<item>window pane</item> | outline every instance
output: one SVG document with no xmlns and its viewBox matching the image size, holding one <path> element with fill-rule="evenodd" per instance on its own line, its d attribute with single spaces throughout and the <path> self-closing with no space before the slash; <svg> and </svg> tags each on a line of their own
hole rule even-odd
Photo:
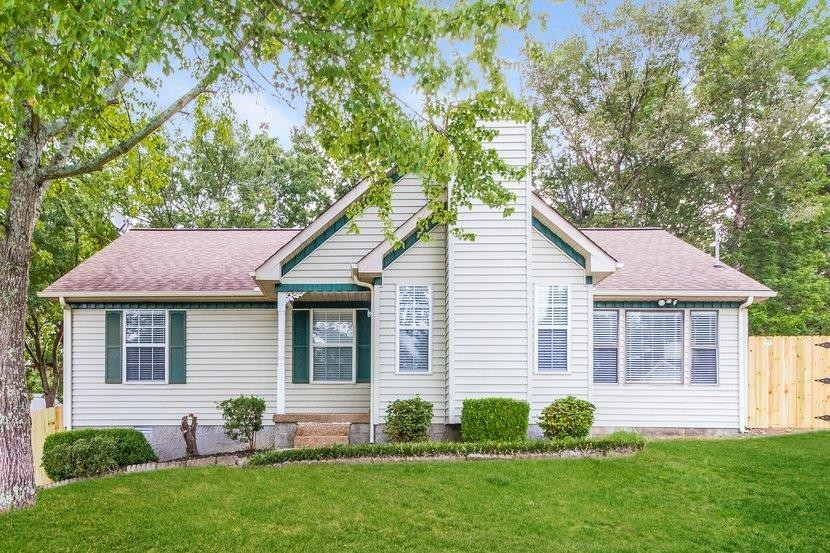
<svg viewBox="0 0 830 553">
<path fill-rule="evenodd" d="M 313 342 L 315 345 L 332 344 L 352 344 L 354 335 L 353 315 L 353 311 L 349 310 L 325 309 L 322 309 L 313 311 Z"/>
<path fill-rule="evenodd" d="M 660 382 L 683 383 L 683 321 L 682 312 L 653 312 L 627 311 L 626 316 L 626 382 Z"/>
<path fill-rule="evenodd" d="M 708 349 L 692 348 L 691 384 L 717 384 L 717 350 L 713 348 Z"/>
<path fill-rule="evenodd" d="M 352 353 L 353 349 L 350 345 L 349 347 L 313 347 L 313 381 L 320 382 L 328 381 L 333 382 L 351 382 L 353 373 L 352 360 Z"/>
<path fill-rule="evenodd" d="M 402 372 L 421 372 L 425 373 L 429 371 L 428 357 L 429 353 L 429 333 L 427 330 L 407 329 L 401 329 L 399 332 L 399 370 Z"/>
<path fill-rule="evenodd" d="M 547 329 L 539 328 L 537 334 L 538 360 L 537 358 L 538 371 L 543 372 L 567 372 L 567 330 L 563 329 Z"/>
<path fill-rule="evenodd" d="M 618 348 L 612 348 L 594 347 L 593 352 L 594 357 L 593 380 L 596 383 L 617 383 L 618 379 Z"/>
<path fill-rule="evenodd" d="M 537 324 L 541 326 L 567 326 L 568 320 L 568 299 L 567 286 L 537 286 L 536 290 Z"/>
<path fill-rule="evenodd" d="M 693 311 L 691 314 L 691 336 L 692 346 L 716 346 L 718 329 L 717 318 L 717 312 L 713 311 Z"/>
<path fill-rule="evenodd" d="M 126 346 L 126 381 L 165 381 L 166 357 L 164 347 L 130 346 Z"/>
<path fill-rule="evenodd" d="M 166 341 L 166 315 L 164 310 L 131 310 L 126 312 L 125 321 L 125 340 L 127 344 L 156 344 L 163 345 Z"/>
<path fill-rule="evenodd" d="M 398 371 L 403 372 L 419 372 L 424 373 L 429 371 L 430 315 L 431 300 L 429 286 L 423 285 L 407 285 L 397 287 L 398 333 Z"/>
</svg>

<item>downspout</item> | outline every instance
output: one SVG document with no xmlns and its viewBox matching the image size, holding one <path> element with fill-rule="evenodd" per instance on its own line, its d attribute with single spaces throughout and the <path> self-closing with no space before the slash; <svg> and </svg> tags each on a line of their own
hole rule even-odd
<svg viewBox="0 0 830 553">
<path fill-rule="evenodd" d="M 66 302 L 64 296 L 59 296 L 59 302 L 63 310 L 63 350 L 62 354 L 63 362 L 63 417 L 64 427 L 67 431 L 72 429 L 72 366 L 72 311 L 70 305 Z"/>
<path fill-rule="evenodd" d="M 370 293 L 371 350 L 370 386 L 369 427 L 369 443 L 375 443 L 375 427 L 374 422 L 375 400 L 374 395 L 376 381 L 375 372 L 375 368 L 377 365 L 377 332 L 378 334 L 377 321 L 378 318 L 376 310 L 374 287 L 370 282 L 361 281 L 358 276 L 357 264 L 352 263 L 350 266 L 353 282 L 358 286 L 368 289 Z"/>
<path fill-rule="evenodd" d="M 740 305 L 738 309 L 739 323 L 739 415 L 739 432 L 743 433 L 746 429 L 747 414 L 747 399 L 748 391 L 747 387 L 748 371 L 748 353 L 747 349 L 748 339 L 748 315 L 747 308 L 753 304 L 754 296 L 749 296 L 745 302 Z"/>
</svg>

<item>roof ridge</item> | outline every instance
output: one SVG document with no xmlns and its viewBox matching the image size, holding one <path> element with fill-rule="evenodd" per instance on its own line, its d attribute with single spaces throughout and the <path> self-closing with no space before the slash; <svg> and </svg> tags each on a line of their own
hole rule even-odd
<svg viewBox="0 0 830 553">
<path fill-rule="evenodd" d="M 147 227 L 138 227 L 136 228 L 130 228 L 127 232 L 138 231 L 176 231 L 174 232 L 188 231 L 261 231 L 273 232 L 280 231 L 301 231 L 303 228 L 255 228 L 235 227 L 213 228 L 169 228 Z"/>
</svg>

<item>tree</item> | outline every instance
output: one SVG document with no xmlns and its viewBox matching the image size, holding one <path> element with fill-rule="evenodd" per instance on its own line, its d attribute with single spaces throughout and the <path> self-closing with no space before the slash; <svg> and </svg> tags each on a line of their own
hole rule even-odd
<svg viewBox="0 0 830 553">
<path fill-rule="evenodd" d="M 291 134 L 291 149 L 284 149 L 276 138 L 269 136 L 264 132 L 252 133 L 247 124 L 239 122 L 231 106 L 214 106 L 205 98 L 198 101 L 192 115 L 193 129 L 188 135 L 180 130 L 166 141 L 168 145 L 166 155 L 171 161 L 168 173 L 162 177 L 166 184 L 149 190 L 152 196 L 140 212 L 135 214 L 136 219 L 152 227 L 235 228 L 283 228 L 304 227 L 350 187 L 307 130 L 294 129 Z"/>
<path fill-rule="evenodd" d="M 462 2 L 447 8 L 406 0 L 391 4 L 374 0 L 343 2 L 280 1 L 125 3 L 92 0 L 81 3 L 11 3 L 0 13 L 3 47 L 0 57 L 0 160 L 0 182 L 7 194 L 3 209 L 0 248 L 0 447 L 0 511 L 32 504 L 35 497 L 23 357 L 26 296 L 33 231 L 47 190 L 54 181 L 97 171 L 131 150 L 224 75 L 236 76 L 266 59 L 274 64 L 273 86 L 289 94 L 301 94 L 306 102 L 306 118 L 328 155 L 343 169 L 345 178 L 370 178 L 371 190 L 351 214 L 376 204 L 391 236 L 389 167 L 421 175 L 435 222 L 454 224 L 457 208 L 477 199 L 494 208 L 509 209 L 513 197 L 497 180 L 520 177 L 522 171 L 508 166 L 480 142 L 494 133 L 477 127 L 476 120 L 523 117 L 522 105 L 508 92 L 495 54 L 501 26 L 526 27 L 529 7 L 521 0 Z M 156 91 L 161 80 L 152 78 L 151 68 L 161 68 L 167 75 L 177 66 L 192 73 L 195 85 L 176 100 L 160 108 L 145 100 L 141 90 Z M 412 81 L 425 100 L 422 114 L 413 111 L 392 92 L 394 78 Z M 464 41 L 465 53 L 449 59 L 438 45 Z M 440 198 L 450 180 L 454 183 L 448 203 Z M 113 125 L 114 118 L 127 113 L 130 125 Z"/>
<path fill-rule="evenodd" d="M 710 245 L 712 224 L 725 224 L 726 237 L 722 250 L 724 260 L 779 291 L 779 296 L 750 309 L 752 332 L 809 334 L 826 332 L 830 325 L 830 241 L 827 160 L 827 37 L 830 21 L 823 14 L 827 4 L 768 1 L 737 3 L 680 0 L 674 3 L 651 2 L 640 5 L 625 2 L 610 16 L 589 8 L 586 14 L 593 37 L 574 36 L 547 49 L 533 42 L 528 49 L 529 80 L 538 131 L 533 153 L 540 166 L 534 180 L 539 192 L 579 225 L 661 225 L 703 249 Z"/>
</svg>

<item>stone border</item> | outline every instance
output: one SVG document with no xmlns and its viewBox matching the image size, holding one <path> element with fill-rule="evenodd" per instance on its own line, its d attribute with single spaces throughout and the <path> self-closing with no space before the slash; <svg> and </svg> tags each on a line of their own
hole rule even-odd
<svg viewBox="0 0 830 553">
<path fill-rule="evenodd" d="M 333 459 L 288 461 L 269 465 L 260 465 L 250 468 L 280 468 L 292 465 L 340 464 L 384 464 L 402 462 L 465 461 L 574 458 L 600 458 L 629 456 L 641 450 L 630 446 L 610 450 L 588 449 L 576 449 L 553 452 L 488 454 L 484 453 L 426 455 L 416 456 L 372 456 L 337 458 Z M 95 476 L 66 479 L 41 486 L 37 489 L 50 489 L 74 483 L 119 475 L 146 472 L 176 468 L 189 468 L 211 466 L 244 467 L 248 465 L 248 457 L 235 454 L 216 454 L 185 460 L 158 462 L 130 465 L 114 471 Z"/>
</svg>

